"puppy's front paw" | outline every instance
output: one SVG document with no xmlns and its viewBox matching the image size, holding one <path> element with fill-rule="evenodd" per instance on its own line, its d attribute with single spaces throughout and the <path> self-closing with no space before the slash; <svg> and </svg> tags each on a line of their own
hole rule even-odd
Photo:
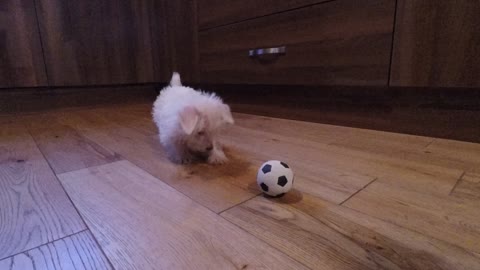
<svg viewBox="0 0 480 270">
<path fill-rule="evenodd" d="M 228 159 L 225 155 L 223 151 L 215 151 L 209 156 L 208 161 L 209 164 L 223 164 L 227 162 L 228 160 Z"/>
</svg>

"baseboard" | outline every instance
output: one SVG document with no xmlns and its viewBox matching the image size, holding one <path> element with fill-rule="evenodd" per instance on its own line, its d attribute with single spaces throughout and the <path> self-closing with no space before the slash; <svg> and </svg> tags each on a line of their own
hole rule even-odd
<svg viewBox="0 0 480 270">
<path fill-rule="evenodd" d="M 87 87 L 49 88 L 40 88 L 4 89 L 0 91 L 0 113 L 23 113 L 38 112 L 55 109 L 84 107 L 97 106 L 112 104 L 119 104 L 145 102 L 151 102 L 156 95 L 155 89 L 156 85 L 126 85 L 122 86 L 109 86 Z"/>
<path fill-rule="evenodd" d="M 480 89 L 444 88 L 398 88 L 376 87 L 311 87 L 227 85 L 199 85 L 200 88 L 217 92 L 231 105 L 234 111 L 267 116 L 338 125 L 442 138 L 474 142 L 480 143 Z"/>
</svg>

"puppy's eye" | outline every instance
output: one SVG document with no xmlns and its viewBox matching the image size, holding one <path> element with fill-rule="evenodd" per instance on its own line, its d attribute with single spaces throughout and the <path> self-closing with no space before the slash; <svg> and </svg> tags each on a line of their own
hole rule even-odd
<svg viewBox="0 0 480 270">
<path fill-rule="evenodd" d="M 204 136 L 205 134 L 205 132 L 201 131 L 200 131 L 196 134 L 199 136 Z"/>
</svg>

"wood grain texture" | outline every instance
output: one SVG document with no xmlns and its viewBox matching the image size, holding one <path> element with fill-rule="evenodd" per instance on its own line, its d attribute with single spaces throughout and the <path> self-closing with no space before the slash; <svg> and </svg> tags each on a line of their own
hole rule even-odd
<svg viewBox="0 0 480 270">
<path fill-rule="evenodd" d="M 312 127 L 307 124 L 302 128 L 298 127 L 290 129 L 280 127 L 288 125 L 283 120 L 269 119 L 272 123 L 266 126 L 271 128 L 253 127 L 252 123 L 258 122 L 257 117 L 245 115 L 237 121 L 237 126 L 227 133 L 224 139 L 234 146 L 262 159 L 271 159 L 272 156 L 279 159 L 283 159 L 292 166 L 301 168 L 300 171 L 306 171 L 306 182 L 302 192 L 322 192 L 326 197 L 321 198 L 336 201 L 341 201 L 362 187 L 377 176 L 380 181 L 408 189 L 443 195 L 448 195 L 462 173 L 462 169 L 448 167 L 422 162 L 416 159 L 409 160 L 406 156 L 400 153 L 392 154 L 383 154 L 378 151 L 352 146 L 348 147 L 341 144 L 349 137 L 361 136 L 370 132 L 357 129 L 349 128 L 339 135 L 337 128 L 327 125 L 319 125 Z M 405 141 L 404 149 L 413 149 L 414 145 L 418 145 L 423 148 L 425 140 L 407 138 L 399 139 L 398 134 L 371 131 L 372 138 L 395 140 Z M 331 136 L 324 138 L 320 137 L 316 140 L 298 134 L 307 133 L 306 134 L 326 132 L 331 132 Z M 250 123 L 253 128 L 245 128 L 243 123 Z M 416 143 L 409 146 L 405 143 L 411 140 Z M 302 185 L 302 180 L 295 184 L 299 189 Z M 428 155 L 422 160 L 429 160 Z M 338 196 L 340 191 L 343 196 Z"/>
<path fill-rule="evenodd" d="M 188 0 L 179 0 L 175 1 L 161 0 L 150 0 L 151 12 L 155 16 L 151 16 L 152 42 L 155 76 L 155 80 L 161 82 L 169 82 L 173 72 L 180 72 L 183 82 L 195 82 L 196 80 L 198 66 L 198 57 L 196 7 L 196 1 Z"/>
<path fill-rule="evenodd" d="M 142 132 L 132 129 L 126 122 L 119 124 L 104 111 L 80 111 L 65 114 L 59 117 L 60 123 L 73 127 L 90 140 L 119 154 L 126 159 L 185 194 L 197 202 L 216 212 L 220 212 L 250 198 L 255 196 L 259 193 L 255 183 L 257 167 L 261 162 L 257 160 L 251 161 L 240 151 L 233 150 L 227 154 L 231 156 L 231 162 L 223 166 L 216 167 L 204 164 L 199 164 L 184 166 L 173 164 L 167 157 L 161 146 L 157 135 L 147 136 Z M 137 118 L 137 122 L 146 121 L 151 125 L 153 120 Z"/>
<path fill-rule="evenodd" d="M 455 167 L 460 168 L 466 171 L 471 171 L 480 168 L 480 144 L 476 143 L 472 143 L 450 140 L 439 139 L 435 139 L 425 150 L 430 157 L 429 162 L 436 164 L 440 166 L 451 167 Z"/>
<path fill-rule="evenodd" d="M 455 1 L 446 1 L 428 0 L 424 1 L 404 0 L 399 0 L 398 3 L 391 77 L 391 85 L 398 86 L 460 87 L 480 87 L 480 60 L 478 56 L 480 52 L 480 19 L 480 3 L 476 1 L 465 0 Z"/>
<path fill-rule="evenodd" d="M 120 161 L 114 163 L 60 175 L 61 179 L 72 199 L 116 269 L 204 269 L 305 269 L 300 264 L 189 199 L 175 190 L 127 161 Z"/>
<path fill-rule="evenodd" d="M 53 173 L 32 139 L 23 126 L 17 123 L 11 124 L 2 124 L 0 131 L 0 250 L 0 259 L 1 259 L 72 234 L 84 230 L 85 226 Z"/>
<path fill-rule="evenodd" d="M 459 181 L 458 185 L 455 188 L 452 192 L 453 197 L 454 196 L 463 198 L 480 199 L 480 173 L 475 173 L 467 172 Z"/>
<path fill-rule="evenodd" d="M 34 1 L 16 0 L 5 0 L 0 2 L 0 88 L 5 87 L 28 87 L 43 86 L 47 85 L 46 73 L 43 58 L 35 11 Z"/>
<path fill-rule="evenodd" d="M 428 236 L 433 237 L 458 246 L 478 254 L 480 251 L 480 231 L 480 213 L 478 210 L 478 201 L 466 200 L 450 196 L 439 196 L 411 190 L 407 190 L 379 182 L 375 182 L 347 201 L 344 205 L 369 215 Z"/>
<path fill-rule="evenodd" d="M 337 206 L 305 193 L 301 199 L 291 193 L 279 200 L 271 200 L 259 197 L 242 204 L 221 214 L 225 218 L 282 251 L 287 252 L 294 258 L 313 269 L 416 269 L 420 270 L 433 269 L 476 269 L 480 267 L 480 258 L 475 254 L 455 246 L 360 213 L 342 206 Z"/>
<path fill-rule="evenodd" d="M 79 233 L 53 242 L 0 261 L 0 269 L 5 270 L 64 270 L 68 269 L 85 270 L 99 270 L 112 269 L 107 260 L 91 235 L 87 230 Z"/>
<path fill-rule="evenodd" d="M 47 70 L 51 85 L 59 86 L 70 85 L 90 85 L 154 82 L 152 52 L 152 35 L 150 27 L 150 17 L 157 15 L 150 11 L 149 1 L 145 0 L 137 1 L 114 0 L 110 1 L 101 1 L 94 4 L 82 2 L 67 2 L 59 0 L 37 0 L 40 27 L 47 66 Z"/>
<path fill-rule="evenodd" d="M 56 174 L 76 170 L 108 163 L 122 159 L 118 154 L 82 136 L 79 132 L 72 128 L 57 122 L 53 116 L 45 113 L 44 115 L 25 116 L 21 117 L 21 121 L 26 124 L 29 131 L 43 154 Z"/>
<path fill-rule="evenodd" d="M 152 99 L 156 96 L 154 87 L 150 85 L 123 85 L 121 86 L 95 87 L 73 87 L 63 88 L 41 89 L 36 88 L 24 89 L 2 90 L 0 97 L 0 113 L 3 111 L 8 113 L 29 114 L 37 113 L 46 111 L 63 110 L 69 110 L 83 108 L 89 108 L 103 106 L 107 107 L 112 106 L 127 106 L 133 103 L 137 104 L 140 103 L 152 102 Z"/>
<path fill-rule="evenodd" d="M 415 88 L 397 87 L 393 88 L 381 87 L 365 87 L 303 86 L 296 85 L 293 92 L 291 86 L 281 85 L 205 85 L 202 89 L 211 89 L 220 93 L 224 100 L 228 101 L 234 111 L 258 115 L 328 124 L 386 131 L 398 133 L 418 135 L 479 143 L 480 139 L 480 130 L 478 126 L 480 119 L 480 92 L 469 88 Z"/>
<path fill-rule="evenodd" d="M 317 3 L 325 2 L 329 0 L 289 0 L 285 1 L 265 0 L 258 1 L 252 0 L 228 0 L 224 1 L 218 0 L 198 0 L 198 23 L 200 29 L 211 28 L 236 22 L 267 15 Z"/>
<path fill-rule="evenodd" d="M 371 171 L 368 172 L 351 169 L 342 165 L 343 161 L 331 155 L 325 156 L 325 160 L 321 156 L 326 153 L 313 147 L 314 142 L 302 140 L 295 140 L 295 138 L 288 135 L 277 135 L 273 129 L 271 134 L 244 128 L 235 127 L 225 135 L 224 140 L 229 142 L 229 144 L 247 153 L 251 160 L 257 160 L 257 168 L 265 161 L 273 158 L 284 161 L 295 169 L 295 187 L 298 191 L 306 193 L 313 194 L 317 196 L 336 203 L 340 203 L 345 200 L 366 185 L 376 177 Z M 297 129 L 296 133 L 301 131 L 301 129 Z M 248 141 L 244 139 L 249 137 Z"/>
<path fill-rule="evenodd" d="M 302 85 L 322 84 L 327 85 L 387 85 L 392 37 L 395 0 L 369 0 L 360 2 L 351 0 L 338 0 L 288 12 L 200 32 L 199 36 L 200 82 L 205 83 L 273 84 Z M 286 54 L 275 59 L 262 61 L 248 56 L 249 49 L 281 46 L 285 45 L 287 49 Z"/>
</svg>

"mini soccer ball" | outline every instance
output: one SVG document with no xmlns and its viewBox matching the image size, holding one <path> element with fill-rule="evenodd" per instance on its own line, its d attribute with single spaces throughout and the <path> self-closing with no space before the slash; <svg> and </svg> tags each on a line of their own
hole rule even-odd
<svg viewBox="0 0 480 270">
<path fill-rule="evenodd" d="M 283 162 L 275 160 L 271 160 L 264 163 L 260 168 L 257 174 L 257 183 L 262 191 L 266 194 L 273 197 L 279 197 L 283 195 L 291 189 L 293 185 L 294 177 L 293 172 L 287 164 Z"/>
</svg>

